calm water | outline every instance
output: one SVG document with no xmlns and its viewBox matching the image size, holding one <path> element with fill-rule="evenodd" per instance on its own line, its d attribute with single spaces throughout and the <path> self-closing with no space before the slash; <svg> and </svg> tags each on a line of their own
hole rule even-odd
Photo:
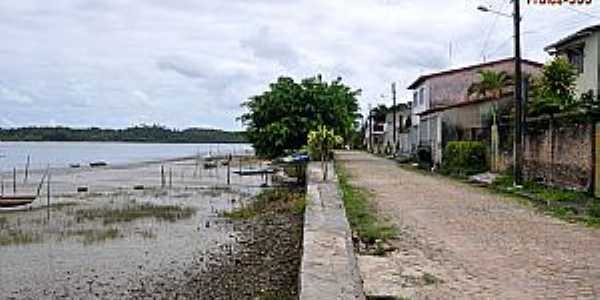
<svg viewBox="0 0 600 300">
<path fill-rule="evenodd" d="M 225 154 L 230 153 L 238 154 L 253 149 L 247 144 L 155 144 L 88 142 L 0 142 L 0 171 L 7 171 L 13 168 L 24 169 L 28 154 L 31 158 L 31 169 L 44 169 L 49 163 L 52 168 L 68 167 L 69 164 L 78 163 L 84 165 L 94 161 L 105 161 L 111 165 L 128 163 L 184 157 L 198 154 L 219 153 Z"/>
</svg>

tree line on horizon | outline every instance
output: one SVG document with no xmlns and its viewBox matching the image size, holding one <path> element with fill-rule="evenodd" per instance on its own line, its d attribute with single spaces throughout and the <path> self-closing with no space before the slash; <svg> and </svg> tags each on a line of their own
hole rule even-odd
<svg viewBox="0 0 600 300">
<path fill-rule="evenodd" d="M 91 142 L 128 142 L 151 143 L 246 143 L 247 140 L 244 132 L 226 131 L 215 129 L 210 129 L 192 128 L 181 130 L 171 129 L 158 125 L 140 125 L 122 129 L 103 129 L 94 127 L 90 128 L 80 129 L 65 127 L 44 127 L 0 128 L 0 141 L 45 141 L 68 142 L 84 141 Z"/>
</svg>

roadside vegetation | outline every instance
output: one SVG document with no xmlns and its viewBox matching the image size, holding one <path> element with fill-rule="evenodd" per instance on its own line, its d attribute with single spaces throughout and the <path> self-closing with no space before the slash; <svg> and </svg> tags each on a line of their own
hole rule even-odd
<svg viewBox="0 0 600 300">
<path fill-rule="evenodd" d="M 276 189 L 265 190 L 256 196 L 256 200 L 247 205 L 232 211 L 223 213 L 223 216 L 235 220 L 248 220 L 267 213 L 279 213 L 290 212 L 294 214 L 303 214 L 306 203 L 304 190 L 287 188 L 274 188 Z"/>
<path fill-rule="evenodd" d="M 339 184 L 341 189 L 348 220 L 353 231 L 357 234 L 359 239 L 364 243 L 368 245 L 372 245 L 378 242 L 384 242 L 397 236 L 397 229 L 378 218 L 374 209 L 369 202 L 370 195 L 368 191 L 351 185 L 349 181 L 349 176 L 342 166 L 338 164 L 336 168 Z"/>
<path fill-rule="evenodd" d="M 529 181 L 524 182 L 523 187 L 519 188 L 513 187 L 513 177 L 506 175 L 497 178 L 490 188 L 496 191 L 521 197 L 531 201 L 534 206 L 544 212 L 569 222 L 577 222 L 596 227 L 600 227 L 600 204 L 595 198 L 584 192 L 564 189 L 556 187 L 547 186 L 542 184 Z"/>
</svg>

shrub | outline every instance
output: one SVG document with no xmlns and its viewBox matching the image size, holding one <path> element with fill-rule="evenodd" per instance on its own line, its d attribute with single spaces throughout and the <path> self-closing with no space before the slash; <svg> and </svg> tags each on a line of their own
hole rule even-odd
<svg viewBox="0 0 600 300">
<path fill-rule="evenodd" d="M 483 143 L 474 141 L 457 141 L 455 142 L 449 142 L 444 149 L 442 171 L 447 174 L 463 176 L 467 176 L 483 172 L 487 170 L 486 155 L 486 148 Z"/>
<path fill-rule="evenodd" d="M 432 157 L 431 148 L 428 146 L 419 146 L 417 149 L 417 159 L 419 166 L 419 167 L 428 169 L 431 168 L 432 164 Z"/>
</svg>

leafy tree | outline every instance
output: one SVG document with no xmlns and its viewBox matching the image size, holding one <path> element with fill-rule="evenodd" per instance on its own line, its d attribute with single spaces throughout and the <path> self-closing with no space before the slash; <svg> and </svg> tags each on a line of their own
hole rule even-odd
<svg viewBox="0 0 600 300">
<path fill-rule="evenodd" d="M 533 98 L 529 107 L 531 115 L 548 115 L 553 116 L 554 114 L 568 110 L 574 104 L 575 100 L 576 70 L 574 66 L 568 62 L 565 58 L 557 57 L 543 67 L 543 71 L 541 76 L 535 80 L 532 88 L 533 94 Z"/>
<path fill-rule="evenodd" d="M 345 140 L 349 140 L 358 125 L 357 121 L 360 117 L 357 97 L 361 90 L 353 90 L 341 82 L 341 77 L 329 83 L 322 81 L 321 76 L 305 79 L 298 83 L 288 77 L 281 77 L 275 82 L 270 85 L 268 90 L 259 95 L 253 96 L 241 105 L 249 111 L 240 117 L 247 129 L 247 136 L 259 156 L 274 157 L 284 154 L 288 150 L 299 149 L 306 145 L 308 133 L 312 130 L 316 130 L 322 124 L 342 135 Z"/>
<path fill-rule="evenodd" d="M 390 110 L 388 107 L 383 104 L 381 104 L 375 107 L 371 110 L 371 114 L 375 122 L 385 122 L 386 116 L 386 115 Z"/>
</svg>

